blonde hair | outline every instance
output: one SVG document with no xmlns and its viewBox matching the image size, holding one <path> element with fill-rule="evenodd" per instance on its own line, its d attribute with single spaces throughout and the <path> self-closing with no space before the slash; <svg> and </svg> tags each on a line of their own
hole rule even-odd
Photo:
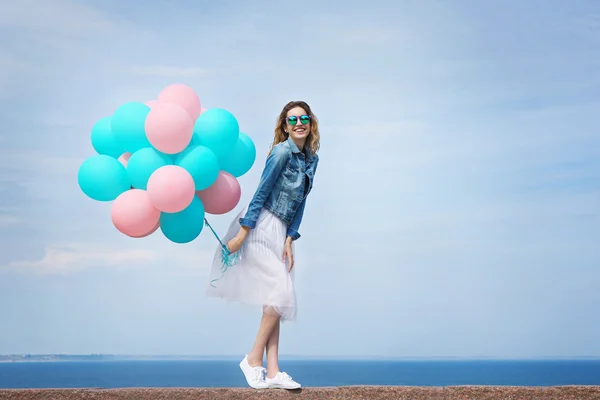
<svg viewBox="0 0 600 400">
<path fill-rule="evenodd" d="M 311 117 L 310 124 L 310 132 L 306 141 L 305 146 L 313 156 L 318 152 L 320 145 L 320 136 L 317 117 L 313 113 L 309 105 L 303 101 L 291 101 L 285 105 L 278 118 L 274 133 L 274 139 L 269 152 L 270 153 L 274 147 L 276 145 L 287 140 L 289 135 L 284 129 L 286 125 L 287 113 L 292 109 L 296 107 L 300 107 Z"/>
</svg>

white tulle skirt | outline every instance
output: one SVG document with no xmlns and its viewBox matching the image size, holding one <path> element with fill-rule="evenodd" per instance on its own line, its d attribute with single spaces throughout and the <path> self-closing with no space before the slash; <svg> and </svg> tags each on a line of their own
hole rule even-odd
<svg viewBox="0 0 600 400">
<path fill-rule="evenodd" d="M 283 254 L 285 242 L 287 235 L 287 226 L 284 222 L 269 211 L 263 208 L 260 214 L 255 228 L 251 229 L 240 251 L 240 257 L 235 264 L 227 269 L 223 275 L 222 268 L 222 251 L 220 245 L 217 247 L 209 273 L 209 282 L 213 283 L 207 288 L 207 295 L 254 306 L 260 306 L 265 314 L 280 316 L 281 321 L 295 321 L 297 311 L 294 281 L 294 269 L 288 273 L 289 263 L 283 261 Z M 247 207 L 234 218 L 222 240 L 225 244 L 239 232 L 241 226 L 238 219 L 246 214 Z"/>
</svg>

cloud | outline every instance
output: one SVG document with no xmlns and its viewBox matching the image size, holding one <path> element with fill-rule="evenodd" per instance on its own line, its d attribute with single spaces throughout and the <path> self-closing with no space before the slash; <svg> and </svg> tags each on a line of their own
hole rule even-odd
<svg viewBox="0 0 600 400">
<path fill-rule="evenodd" d="M 12 261 L 2 268 L 28 274 L 36 273 L 34 274 L 72 273 L 88 267 L 126 267 L 157 261 L 157 253 L 152 250 L 119 250 L 102 246 L 94 245 L 87 243 L 66 243 L 64 244 L 56 244 L 46 247 L 44 256 L 40 259 L 36 260 L 30 260 Z"/>
<path fill-rule="evenodd" d="M 213 251 L 199 251 L 191 248 L 174 245 L 174 251 L 168 252 L 169 245 L 163 244 L 160 249 L 153 245 L 149 245 L 148 241 L 160 240 L 167 241 L 163 238 L 152 237 L 151 239 L 141 239 L 142 243 L 136 239 L 124 238 L 121 245 L 107 242 L 100 243 L 85 242 L 54 243 L 45 247 L 44 255 L 40 259 L 26 260 L 13 260 L 0 267 L 0 269 L 29 275 L 34 274 L 71 274 L 90 268 L 140 268 L 144 269 L 159 268 L 164 272 L 171 273 L 193 275 L 201 274 L 212 261 Z M 0 225 L 3 219 L 0 214 Z M 153 234 L 159 236 L 160 232 Z"/>
<path fill-rule="evenodd" d="M 574 19 L 572 24 L 570 25 L 570 29 L 574 34 L 583 39 L 585 43 L 597 46 L 600 46 L 600 39 L 599 35 L 600 31 L 600 10 L 595 12 L 589 12 Z"/>
<path fill-rule="evenodd" d="M 0 74 L 0 100 L 10 100 L 12 91 L 17 89 L 23 84 L 27 82 L 26 77 L 34 72 L 35 70 L 32 65 L 19 59 L 15 56 L 4 51 L 0 48 Z"/>
<path fill-rule="evenodd" d="M 68 0 L 24 0 L 17 2 L 0 2 L 0 26 L 7 28 L 20 29 L 32 33 L 36 33 L 38 37 L 50 34 L 59 35 L 65 38 L 82 40 L 92 35 L 105 34 L 116 34 L 128 25 L 121 21 L 107 15 L 97 9 Z"/>
<path fill-rule="evenodd" d="M 391 29 L 374 26 L 370 26 L 368 27 L 360 27 L 349 31 L 345 38 L 355 44 L 369 45 L 376 44 L 390 44 L 396 40 L 399 35 Z"/>
<path fill-rule="evenodd" d="M 12 212 L 16 210 L 21 210 L 30 205 L 30 200 L 26 188 L 21 184 L 9 179 L 3 179 L 0 174 L 0 211 L 5 211 Z M 4 166 L 0 164 L 0 166 Z"/>
<path fill-rule="evenodd" d="M 321 37 L 322 40 L 319 45 L 330 44 L 335 44 L 337 46 L 373 46 L 399 44 L 402 38 L 402 32 L 398 29 L 398 25 L 392 27 L 381 21 L 373 21 L 368 18 L 354 21 L 352 24 L 348 24 L 348 16 L 333 14 L 318 14 L 312 17 L 312 21 L 309 34 Z"/>
<path fill-rule="evenodd" d="M 123 74 L 123 60 L 138 59 L 149 50 L 158 38 L 154 32 L 129 20 L 104 12 L 98 8 L 67 0 L 25 0 L 21 2 L 0 2 L 0 28 L 9 34 L 10 40 L 3 40 L 0 46 L 0 65 L 7 68 L 0 79 L 0 100 L 18 100 L 28 101 L 30 112 L 39 110 L 36 104 L 42 105 L 51 98 L 52 104 L 81 95 L 83 89 L 91 90 L 108 75 Z M 71 85 L 66 91 L 64 85 L 69 81 Z"/>
<path fill-rule="evenodd" d="M 194 67 L 157 66 L 136 66 L 131 68 L 131 71 L 136 74 L 150 76 L 174 78 L 204 78 L 214 76 L 214 72 L 207 69 Z"/>
<path fill-rule="evenodd" d="M 49 153 L 45 153 L 34 151 L 28 151 L 16 154 L 6 154 L 0 162 L 0 166 L 18 166 L 21 171 L 32 173 L 42 173 L 46 174 L 50 173 L 63 176 L 63 177 L 76 175 L 78 168 L 85 158 L 70 157 L 66 157 Z M 91 157 L 93 154 L 89 154 Z"/>
<path fill-rule="evenodd" d="M 8 75 L 6 74 L 14 71 L 21 70 L 24 68 L 28 68 L 29 66 L 28 64 L 21 62 L 18 58 L 11 54 L 4 52 L 0 52 L 0 68 L 3 72 L 3 76 Z"/>
<path fill-rule="evenodd" d="M 22 221 L 17 217 L 13 215 L 7 213 L 3 213 L 1 209 L 0 211 L 0 229 L 4 228 L 8 228 L 12 226 L 17 224 Z"/>
</svg>

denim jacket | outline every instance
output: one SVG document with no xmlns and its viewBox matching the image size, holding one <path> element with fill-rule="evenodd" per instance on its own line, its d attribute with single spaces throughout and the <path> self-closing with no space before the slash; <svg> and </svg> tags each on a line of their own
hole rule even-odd
<svg viewBox="0 0 600 400">
<path fill-rule="evenodd" d="M 258 187 L 249 205 L 245 216 L 239 220 L 240 224 L 251 229 L 255 228 L 258 218 L 263 207 L 285 222 L 288 226 L 287 235 L 296 240 L 301 236 L 298 232 L 304 211 L 307 197 L 312 189 L 319 158 L 317 154 L 311 155 L 309 151 L 304 152 L 300 151 L 293 141 L 289 139 L 276 145 L 268 156 Z"/>
</svg>

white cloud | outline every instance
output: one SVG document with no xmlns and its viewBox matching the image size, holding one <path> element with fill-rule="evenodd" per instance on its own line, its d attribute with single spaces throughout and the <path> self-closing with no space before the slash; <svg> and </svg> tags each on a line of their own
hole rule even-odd
<svg viewBox="0 0 600 400">
<path fill-rule="evenodd" d="M 390 44 L 398 38 L 398 33 L 388 28 L 373 26 L 366 27 L 360 27 L 349 31 L 345 38 L 355 44 L 369 45 L 372 44 Z"/>
<path fill-rule="evenodd" d="M 207 69 L 195 67 L 188 67 L 162 66 L 136 66 L 131 68 L 131 72 L 142 75 L 162 77 L 175 78 L 203 78 L 212 76 L 213 72 Z"/>
<path fill-rule="evenodd" d="M 152 250 L 118 250 L 89 244 L 79 243 L 68 243 L 66 244 L 56 244 L 46 247 L 44 256 L 38 260 L 32 260 L 14 261 L 3 267 L 4 268 L 27 274 L 35 273 L 37 274 L 70 273 L 89 267 L 126 267 L 157 261 L 157 253 Z"/>
<path fill-rule="evenodd" d="M 12 55 L 5 52 L 0 52 L 0 68 L 2 71 L 6 71 L 8 69 L 14 69 L 23 67 L 24 64 L 22 63 L 18 60 Z"/>
<path fill-rule="evenodd" d="M 328 44 L 358 46 L 370 45 L 373 46 L 391 44 L 397 44 L 403 37 L 402 30 L 410 30 L 403 24 L 399 24 L 393 27 L 387 26 L 381 21 L 374 21 L 363 18 L 359 20 L 353 21 L 354 23 L 348 25 L 348 17 L 337 14 L 317 14 L 312 17 L 312 22 L 310 28 L 310 34 L 323 38 L 319 45 Z M 404 41 L 408 43 L 408 39 L 404 36 Z M 397 28 L 402 25 L 401 29 Z"/>
<path fill-rule="evenodd" d="M 22 0 L 18 2 L 5 1 L 0 3 L 0 26 L 7 28 L 16 28 L 39 34 L 57 34 L 72 38 L 81 38 L 91 34 L 117 33 L 115 31 L 123 28 L 122 24 L 118 21 L 93 8 L 68 0 Z"/>
<path fill-rule="evenodd" d="M 600 43 L 600 38 L 598 33 L 600 32 L 600 12 L 591 12 L 582 16 L 576 17 L 568 28 L 573 32 L 580 37 L 584 39 L 587 44 L 598 46 Z"/>
<path fill-rule="evenodd" d="M 21 172 L 29 174 L 29 178 L 33 178 L 37 183 L 50 188 L 55 184 L 62 184 L 76 182 L 78 169 L 85 158 L 71 157 L 62 157 L 58 155 L 50 154 L 44 154 L 39 152 L 29 151 L 14 153 L 5 153 L 0 151 L 2 157 L 0 160 L 0 170 L 18 169 Z M 60 182 L 47 179 L 48 174 L 57 177 L 67 178 L 70 182 L 61 179 Z M 28 185 L 31 183 L 23 181 L 21 185 Z M 11 176 L 6 176 L 5 179 L 11 179 Z M 90 152 L 88 157 L 96 153 Z M 0 177 L 4 176 L 0 172 Z M 45 177 L 42 179 L 38 178 Z"/>
<path fill-rule="evenodd" d="M 36 162 L 31 167 L 33 172 L 47 173 L 49 172 L 60 175 L 72 177 L 76 180 L 76 174 L 81 164 L 84 160 L 84 158 L 68 157 L 63 157 L 48 155 L 37 155 Z M 96 153 L 90 153 L 90 157 Z M 34 157 L 32 154 L 28 157 Z"/>
<path fill-rule="evenodd" d="M 0 88 L 6 88 L 5 96 L 10 96 L 9 87 L 13 88 L 12 96 L 33 86 L 40 92 L 52 92 L 55 102 L 60 101 L 61 96 L 72 97 L 74 91 L 56 87 L 78 76 L 83 78 L 85 83 L 75 84 L 79 87 L 89 87 L 88 74 L 92 74 L 99 80 L 108 73 L 123 72 L 122 62 L 132 53 L 133 47 L 138 54 L 143 54 L 151 44 L 158 40 L 158 36 L 151 30 L 114 15 L 110 15 L 97 8 L 69 0 L 25 0 L 17 2 L 0 2 L 0 27 L 10 33 L 11 41 L 3 40 L 0 46 L 0 66 L 8 67 L 9 74 L 3 73 L 0 79 Z"/>
<path fill-rule="evenodd" d="M 174 267 L 186 270 L 195 270 L 204 266 L 209 265 L 212 261 L 214 253 L 214 245 L 209 250 L 197 249 L 208 241 L 207 236 L 211 235 L 206 227 L 196 240 L 190 243 L 184 244 L 177 244 L 169 241 L 158 231 L 153 235 L 157 235 L 153 239 L 152 245 L 157 248 L 161 255 L 161 262 L 164 262 L 168 269 Z M 140 245 L 149 246 L 149 242 L 147 243 L 140 242 Z"/>
<path fill-rule="evenodd" d="M 0 52 L 0 70 L 3 71 L 2 76 L 5 79 L 10 79 L 12 73 L 16 71 L 20 71 L 24 69 L 28 69 L 32 67 L 28 64 L 23 62 L 18 59 L 14 55 L 4 52 Z"/>
<path fill-rule="evenodd" d="M 179 246 L 176 250 L 170 253 L 165 250 L 165 245 L 158 247 L 150 245 L 147 241 L 123 246 L 79 242 L 50 244 L 46 247 L 44 256 L 40 259 L 13 261 L 0 268 L 26 274 L 71 274 L 89 268 L 139 268 L 144 269 L 155 268 L 158 263 L 165 273 L 182 273 L 189 274 L 202 273 L 212 260 L 213 253 L 206 251 L 197 251 Z M 137 240 L 127 238 L 131 241 Z"/>
<path fill-rule="evenodd" d="M 17 224 L 21 222 L 20 218 L 17 218 L 19 217 L 13 215 L 0 213 L 0 228 L 6 228 Z"/>
<path fill-rule="evenodd" d="M 11 98 L 11 93 L 9 89 L 15 87 L 27 81 L 24 77 L 29 75 L 35 71 L 35 68 L 30 64 L 19 59 L 13 55 L 6 52 L 0 47 L 0 100 L 9 99 Z"/>
</svg>

